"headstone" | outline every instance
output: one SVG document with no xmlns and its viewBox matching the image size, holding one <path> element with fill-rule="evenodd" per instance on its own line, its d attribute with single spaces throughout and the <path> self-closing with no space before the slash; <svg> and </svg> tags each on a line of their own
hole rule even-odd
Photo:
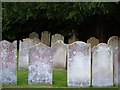
<svg viewBox="0 0 120 90">
<path fill-rule="evenodd" d="M 119 77 L 118 72 L 119 68 L 118 70 L 119 65 L 118 67 L 119 62 L 118 61 L 118 47 L 116 47 L 114 53 L 114 59 L 113 57 L 114 61 L 114 83 L 117 87 L 118 85 L 118 75 Z"/>
<path fill-rule="evenodd" d="M 52 47 L 55 53 L 54 52 L 53 61 L 53 69 L 58 69 L 65 70 L 66 68 L 66 58 L 67 48 L 67 44 L 66 46 L 62 40 L 59 40 L 53 44 L 52 43 Z"/>
<path fill-rule="evenodd" d="M 118 48 L 118 76 L 119 74 L 118 79 L 118 86 L 120 86 L 120 38 L 119 36 Z"/>
<path fill-rule="evenodd" d="M 107 43 L 111 48 L 113 52 L 113 59 L 114 59 L 113 63 L 114 65 L 113 64 L 114 68 L 114 83 L 117 87 L 118 85 L 118 59 L 116 57 L 117 51 L 115 50 L 118 46 L 118 36 L 114 36 L 110 37 Z"/>
<path fill-rule="evenodd" d="M 17 84 L 17 77 L 16 68 L 17 54 L 17 42 L 15 41 L 12 43 L 9 42 L 4 40 L 5 41 L 1 41 L 0 44 L 0 60 L 2 63 L 2 84 Z"/>
<path fill-rule="evenodd" d="M 90 39 L 86 40 L 88 41 L 86 42 L 91 44 L 91 47 L 93 47 L 99 44 L 99 40 L 94 37 L 90 37 Z"/>
<path fill-rule="evenodd" d="M 29 34 L 29 38 L 34 39 L 35 38 L 39 38 L 39 34 L 35 32 L 33 32 Z"/>
<path fill-rule="evenodd" d="M 90 71 L 91 67 L 91 48 L 90 44 L 87 44 L 81 41 L 77 41 L 69 45 L 68 46 L 68 61 L 67 68 L 68 66 L 67 76 L 68 74 L 67 79 L 68 81 L 67 82 L 68 86 L 73 86 L 86 87 L 90 86 L 90 80 L 91 74 L 90 76 L 91 72 L 91 69 Z"/>
<path fill-rule="evenodd" d="M 107 43 L 110 47 L 111 45 L 111 49 L 113 50 L 114 53 L 115 48 L 118 47 L 118 36 L 113 36 L 111 37 L 110 37 Z"/>
<path fill-rule="evenodd" d="M 101 87 L 101 86 L 105 87 L 103 86 L 113 86 L 113 53 L 111 49 L 108 45 L 104 43 L 101 43 L 96 46 L 94 48 L 93 46 L 92 53 L 93 51 L 92 56 L 92 85 L 95 86 Z"/>
<path fill-rule="evenodd" d="M 75 34 L 73 34 L 68 40 L 69 45 L 70 44 L 78 40 Z"/>
<path fill-rule="evenodd" d="M 29 58 L 28 60 L 29 48 L 30 48 L 36 44 L 33 43 L 33 39 L 26 38 L 28 39 L 23 39 L 23 43 L 21 40 L 19 43 L 19 57 L 18 66 L 18 70 L 27 70 L 28 68 L 28 64 Z"/>
<path fill-rule="evenodd" d="M 41 42 L 44 44 L 48 46 L 50 46 L 50 33 L 47 31 L 43 31 L 41 35 Z"/>
<path fill-rule="evenodd" d="M 41 43 L 39 44 L 34 47 L 30 48 L 29 53 L 29 69 L 28 80 L 28 84 L 52 84 L 52 66 L 53 52 L 52 54 L 53 50 L 51 48 Z"/>
<path fill-rule="evenodd" d="M 38 38 L 33 38 L 33 43 L 36 44 L 40 43 L 40 39 Z"/>
<path fill-rule="evenodd" d="M 54 34 L 56 35 L 52 35 L 51 44 L 51 45 L 55 43 L 57 40 L 62 40 L 64 43 L 64 37 L 63 36 L 59 34 Z"/>
</svg>

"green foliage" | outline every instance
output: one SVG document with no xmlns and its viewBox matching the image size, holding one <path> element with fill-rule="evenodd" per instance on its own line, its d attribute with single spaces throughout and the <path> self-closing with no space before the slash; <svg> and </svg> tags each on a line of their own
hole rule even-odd
<svg viewBox="0 0 120 90">
<path fill-rule="evenodd" d="M 45 21 L 41 19 L 46 19 L 51 23 L 55 21 L 59 22 L 53 25 L 49 24 L 48 26 L 49 28 L 47 29 L 52 29 L 57 26 L 63 23 L 68 24 L 66 23 L 71 22 L 75 23 L 72 25 L 74 26 L 78 25 L 79 26 L 82 21 L 83 23 L 85 19 L 90 16 L 98 14 L 113 14 L 116 18 L 120 20 L 119 16 L 116 16 L 119 14 L 120 16 L 120 13 L 117 13 L 119 9 L 118 6 L 119 3 L 112 3 L 94 2 L 73 2 L 75 3 L 69 2 L 48 2 L 33 2 L 35 3 L 27 2 L 5 2 L 1 5 L 3 5 L 2 11 L 3 34 L 5 33 L 10 40 L 12 39 L 16 39 L 16 35 L 17 35 L 21 32 L 27 32 L 23 30 L 17 30 L 19 29 L 13 30 L 13 29 L 15 25 L 19 26 L 24 24 L 28 21 L 30 20 L 33 22 L 37 22 L 42 23 Z M 72 30 L 68 30 L 68 32 L 64 31 L 59 31 L 62 32 L 66 35 L 67 35 L 69 31 L 71 31 Z M 69 28 L 71 28 L 72 29 L 70 25 L 66 28 L 64 27 L 65 30 Z M 66 34 L 64 33 L 66 32 Z"/>
</svg>

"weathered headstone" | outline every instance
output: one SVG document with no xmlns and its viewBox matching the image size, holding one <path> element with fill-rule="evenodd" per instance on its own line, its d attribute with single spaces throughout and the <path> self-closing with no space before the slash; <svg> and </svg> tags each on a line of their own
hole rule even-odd
<svg viewBox="0 0 120 90">
<path fill-rule="evenodd" d="M 98 46 L 93 47 L 92 52 L 93 52 L 92 57 L 92 85 L 95 86 L 101 87 L 102 86 L 113 86 L 113 53 L 111 49 L 108 45 L 104 43 L 101 43 L 97 45 Z"/>
<path fill-rule="evenodd" d="M 36 44 L 40 43 L 40 39 L 38 38 L 33 38 L 33 43 Z"/>
<path fill-rule="evenodd" d="M 119 43 L 118 36 L 113 36 L 111 37 L 110 37 L 107 43 L 111 48 L 113 52 L 113 59 L 114 61 L 113 62 L 114 66 L 113 64 L 114 68 L 114 83 L 117 87 L 118 85 L 118 60 L 116 56 L 116 54 L 118 54 L 116 50 L 116 49 L 118 46 L 118 41 Z"/>
<path fill-rule="evenodd" d="M 68 81 L 67 82 L 68 86 L 74 86 L 85 87 L 90 86 L 90 80 L 91 74 L 90 76 L 91 72 L 91 48 L 90 44 L 86 44 L 86 43 L 79 41 L 77 41 L 69 45 L 68 46 L 68 61 L 67 68 L 68 66 L 67 76 L 68 74 L 67 79 Z"/>
<path fill-rule="evenodd" d="M 39 44 L 34 47 L 30 48 L 29 53 L 29 69 L 28 80 L 28 84 L 52 84 L 52 66 L 53 52 L 52 48 L 49 47 L 41 43 Z"/>
<path fill-rule="evenodd" d="M 110 37 L 107 43 L 110 47 L 111 45 L 111 49 L 113 50 L 114 53 L 115 48 L 118 47 L 118 36 L 113 36 L 111 37 Z"/>
<path fill-rule="evenodd" d="M 1 41 L 0 44 L 0 60 L 2 63 L 2 84 L 17 84 L 17 76 L 16 69 L 17 65 L 16 67 L 17 57 L 17 42 L 15 41 L 12 43 L 9 42 L 4 40 L 5 41 Z"/>
<path fill-rule="evenodd" d="M 54 34 L 56 35 L 52 35 L 51 44 L 51 45 L 55 43 L 57 40 L 62 40 L 64 43 L 64 37 L 63 36 L 59 34 Z"/>
<path fill-rule="evenodd" d="M 41 35 L 41 41 L 42 43 L 48 45 L 46 46 L 50 46 L 50 33 L 47 31 L 43 31 Z"/>
<path fill-rule="evenodd" d="M 29 38 L 34 39 L 35 38 L 39 38 L 39 34 L 35 32 L 33 32 L 29 34 Z"/>
<path fill-rule="evenodd" d="M 66 58 L 67 48 L 67 44 L 66 46 L 62 40 L 59 40 L 53 44 L 52 43 L 52 47 L 55 53 L 54 52 L 53 61 L 53 69 L 60 69 L 65 70 L 66 68 Z"/>
<path fill-rule="evenodd" d="M 118 86 L 120 86 L 120 36 L 119 38 L 118 41 L 119 39 L 118 46 L 118 76 L 119 74 L 118 79 Z"/>
<path fill-rule="evenodd" d="M 68 40 L 69 45 L 70 44 L 78 40 L 75 34 L 73 34 Z"/>
<path fill-rule="evenodd" d="M 23 70 L 28 69 L 28 64 L 29 58 L 28 60 L 29 48 L 30 48 L 36 44 L 33 43 L 33 39 L 26 38 L 28 39 L 23 39 L 23 43 L 21 40 L 19 43 L 19 57 L 18 68 L 19 70 Z"/>
<path fill-rule="evenodd" d="M 118 85 L 118 75 L 119 77 L 118 72 L 118 63 L 119 65 L 118 58 L 118 47 L 116 47 L 114 51 L 114 59 L 113 57 L 114 61 L 114 83 L 117 87 Z"/>
<path fill-rule="evenodd" d="M 90 39 L 86 40 L 88 41 L 86 42 L 91 44 L 91 47 L 93 47 L 99 44 L 99 40 L 94 37 L 90 37 Z"/>
</svg>

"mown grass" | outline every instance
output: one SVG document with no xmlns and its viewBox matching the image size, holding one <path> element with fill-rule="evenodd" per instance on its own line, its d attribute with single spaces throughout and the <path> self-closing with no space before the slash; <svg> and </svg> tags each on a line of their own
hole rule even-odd
<svg viewBox="0 0 120 90">
<path fill-rule="evenodd" d="M 21 70 L 19 71 L 18 69 L 17 73 L 17 77 L 18 75 L 17 80 L 17 85 L 3 85 L 2 88 L 76 88 L 74 87 L 67 87 L 67 73 L 65 69 L 65 71 L 59 70 L 54 70 L 53 73 L 53 84 L 51 85 L 39 85 L 41 84 L 37 85 L 28 85 L 28 71 L 26 70 Z M 108 87 L 113 89 L 112 90 L 117 90 L 118 90 L 118 87 Z M 96 89 L 95 87 L 87 87 L 91 90 L 93 90 L 93 88 Z M 103 89 L 106 90 L 106 89 L 107 88 Z M 112 89 L 109 89 L 110 90 L 111 90 Z"/>
<path fill-rule="evenodd" d="M 18 75 L 17 80 L 17 85 L 3 85 L 2 88 L 51 88 L 55 87 L 53 88 L 58 87 L 67 87 L 67 73 L 66 75 L 67 72 L 66 71 L 58 70 L 54 70 L 53 73 L 53 84 L 51 85 L 39 85 L 41 84 L 37 85 L 28 85 L 28 71 L 26 70 L 18 70 L 17 73 L 17 77 Z"/>
</svg>

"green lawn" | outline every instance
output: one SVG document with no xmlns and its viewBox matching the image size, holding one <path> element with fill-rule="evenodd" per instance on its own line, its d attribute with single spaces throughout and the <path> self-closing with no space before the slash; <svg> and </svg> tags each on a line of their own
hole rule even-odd
<svg viewBox="0 0 120 90">
<path fill-rule="evenodd" d="M 53 71 L 53 84 L 51 85 L 28 85 L 28 71 L 26 70 L 18 70 L 17 73 L 18 74 L 17 77 L 18 75 L 17 85 L 4 85 L 1 87 L 6 88 L 50 88 L 57 87 L 55 88 L 60 87 L 67 87 L 67 73 L 66 75 L 67 72 L 66 71 L 56 70 Z"/>
<path fill-rule="evenodd" d="M 28 71 L 26 70 L 20 70 L 22 71 L 17 71 L 17 75 L 18 73 L 17 77 L 18 75 L 17 85 L 3 85 L 2 88 L 68 88 L 67 85 L 67 72 L 66 71 L 56 70 L 53 71 L 53 84 L 51 85 L 28 85 Z M 113 89 L 111 90 L 118 90 L 118 87 L 109 87 Z M 93 89 L 93 87 L 88 87 L 89 89 Z M 106 90 L 105 88 L 104 90 Z"/>
</svg>

